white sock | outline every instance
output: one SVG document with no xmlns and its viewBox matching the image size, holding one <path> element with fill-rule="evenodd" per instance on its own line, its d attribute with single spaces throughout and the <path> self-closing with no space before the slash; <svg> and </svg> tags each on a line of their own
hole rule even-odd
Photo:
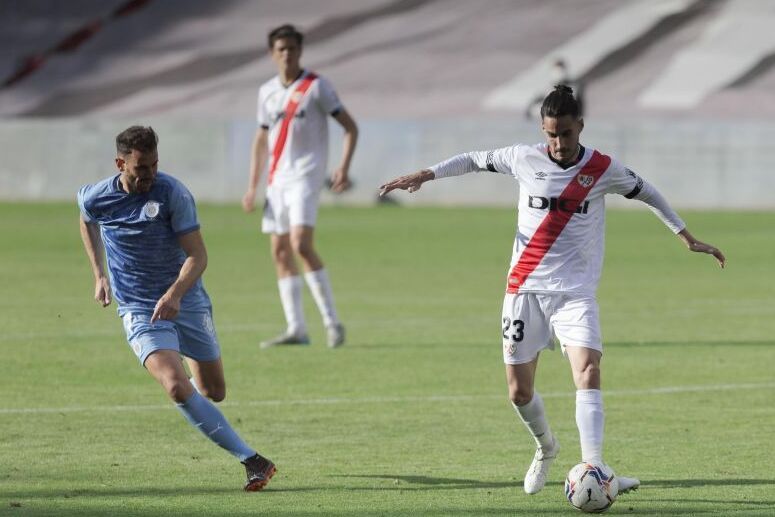
<svg viewBox="0 0 775 517">
<path fill-rule="evenodd" d="M 602 456 L 604 429 L 604 413 L 602 395 L 601 391 L 597 389 L 584 389 L 576 391 L 576 421 L 580 438 L 582 461 L 587 462 L 602 462 Z"/>
<path fill-rule="evenodd" d="M 518 415 L 525 425 L 535 440 L 538 447 L 543 448 L 550 448 L 553 442 L 553 437 L 545 416 L 543 401 L 538 392 L 534 392 L 533 398 L 526 405 L 519 406 L 511 402 Z"/>
<path fill-rule="evenodd" d="M 190 382 L 195 390 L 196 391 L 201 394 L 201 391 L 198 386 L 193 376 L 192 376 L 189 378 Z"/>
<path fill-rule="evenodd" d="M 330 281 L 325 268 L 320 270 L 307 272 L 303 274 L 321 314 L 325 326 L 328 327 L 339 323 L 332 292 Z"/>
<path fill-rule="evenodd" d="M 302 281 L 299 275 L 280 278 L 278 281 L 278 285 L 281 301 L 287 324 L 287 328 L 288 332 L 298 335 L 306 334 L 307 330 L 304 315 L 302 300 Z"/>
</svg>

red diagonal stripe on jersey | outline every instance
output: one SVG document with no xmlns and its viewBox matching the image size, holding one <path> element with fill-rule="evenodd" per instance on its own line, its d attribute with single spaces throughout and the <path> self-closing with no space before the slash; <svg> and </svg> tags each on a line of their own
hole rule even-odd
<svg viewBox="0 0 775 517">
<path fill-rule="evenodd" d="M 585 199 L 591 190 L 609 166 L 611 161 L 610 157 L 594 151 L 593 155 L 587 163 L 569 183 L 559 197 L 568 201 L 564 203 L 565 210 L 551 210 L 538 227 L 526 246 L 517 262 L 510 272 L 507 283 L 507 293 L 515 294 L 524 283 L 529 275 L 536 269 L 568 223 L 578 207 Z"/>
<path fill-rule="evenodd" d="M 277 139 L 273 148 L 272 157 L 268 177 L 268 184 L 271 185 L 274 177 L 275 172 L 286 143 L 290 125 L 294 117 L 300 102 L 306 92 L 317 77 L 314 73 L 310 73 L 304 77 L 294 91 L 290 96 L 281 125 Z"/>
</svg>

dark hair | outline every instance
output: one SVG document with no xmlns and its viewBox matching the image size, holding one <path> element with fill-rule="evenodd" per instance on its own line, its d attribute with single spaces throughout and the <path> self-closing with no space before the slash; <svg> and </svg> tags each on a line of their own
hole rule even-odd
<svg viewBox="0 0 775 517">
<path fill-rule="evenodd" d="M 299 46 L 302 46 L 303 40 L 303 36 L 292 24 L 284 24 L 270 31 L 268 37 L 268 45 L 270 50 L 273 49 L 274 42 L 279 39 L 288 38 L 295 39 Z"/>
<path fill-rule="evenodd" d="M 559 84 L 554 86 L 554 90 L 547 95 L 543 101 L 540 112 L 542 118 L 547 117 L 558 118 L 567 115 L 577 118 L 581 118 L 581 108 L 578 101 L 575 96 L 572 88 L 563 84 Z"/>
<path fill-rule="evenodd" d="M 116 143 L 117 153 L 121 155 L 126 155 L 131 154 L 134 149 L 142 152 L 151 152 L 157 150 L 158 137 L 152 127 L 136 126 L 131 126 L 116 136 Z"/>
</svg>

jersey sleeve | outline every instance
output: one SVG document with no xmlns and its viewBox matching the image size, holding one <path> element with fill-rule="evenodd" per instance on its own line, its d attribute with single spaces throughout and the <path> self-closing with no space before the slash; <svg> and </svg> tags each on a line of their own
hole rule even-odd
<svg viewBox="0 0 775 517">
<path fill-rule="evenodd" d="M 654 186 L 630 169 L 612 160 L 611 179 L 606 192 L 620 194 L 629 199 L 637 199 L 648 205 L 650 210 L 674 233 L 678 233 L 686 227 L 685 223 L 680 217 L 670 206 L 667 201 Z"/>
<path fill-rule="evenodd" d="M 257 122 L 260 127 L 264 129 L 270 129 L 270 117 L 268 111 L 266 107 L 266 97 L 263 88 L 260 88 L 258 93 L 257 102 Z"/>
<path fill-rule="evenodd" d="M 315 100 L 320 109 L 325 113 L 335 116 L 337 114 L 342 111 L 343 107 L 333 86 L 326 78 L 319 76 L 316 82 L 315 95 Z"/>
<path fill-rule="evenodd" d="M 487 171 L 515 176 L 517 173 L 514 167 L 518 150 L 518 145 L 483 151 L 477 151 L 460 154 L 427 168 L 438 178 L 454 176 L 465 174 L 471 172 Z"/>
<path fill-rule="evenodd" d="M 77 194 L 77 202 L 82 217 L 85 222 L 90 223 L 94 222 L 95 217 L 91 212 L 89 206 L 89 196 L 92 186 L 90 185 L 83 185 L 79 190 Z"/>
<path fill-rule="evenodd" d="M 178 236 L 200 229 L 194 198 L 184 185 L 178 182 L 174 184 L 169 197 L 171 225 L 174 233 Z"/>
<path fill-rule="evenodd" d="M 619 194 L 629 199 L 633 198 L 643 189 L 644 181 L 639 175 L 616 160 L 612 160 L 608 176 L 610 178 L 606 189 L 606 193 L 610 193 Z"/>
</svg>

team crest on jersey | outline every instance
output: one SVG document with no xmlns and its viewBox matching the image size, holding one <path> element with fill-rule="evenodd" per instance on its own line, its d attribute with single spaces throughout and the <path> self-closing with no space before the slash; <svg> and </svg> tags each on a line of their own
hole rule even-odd
<svg viewBox="0 0 775 517">
<path fill-rule="evenodd" d="M 583 174 L 579 174 L 577 177 L 578 182 L 582 187 L 587 188 L 591 187 L 594 182 L 594 176 L 590 175 Z"/>
<path fill-rule="evenodd" d="M 148 201 L 143 208 L 143 213 L 148 219 L 152 219 L 156 218 L 159 214 L 160 210 L 160 203 L 156 201 Z"/>
</svg>

